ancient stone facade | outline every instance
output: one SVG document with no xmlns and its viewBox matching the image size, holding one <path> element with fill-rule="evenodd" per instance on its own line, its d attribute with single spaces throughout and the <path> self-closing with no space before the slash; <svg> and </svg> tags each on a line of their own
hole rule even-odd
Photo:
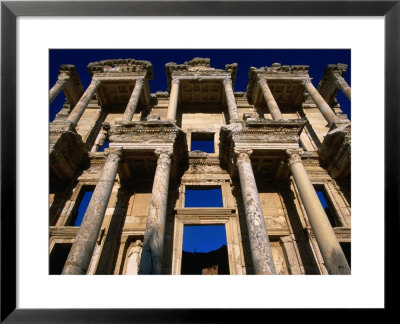
<svg viewBox="0 0 400 324">
<path fill-rule="evenodd" d="M 237 64 L 227 64 L 224 70 L 212 68 L 208 58 L 196 58 L 182 64 L 166 63 L 168 91 L 151 93 L 149 82 L 154 76 L 151 62 L 131 59 L 107 60 L 87 65 L 93 81 L 84 92 L 74 65 L 61 65 L 58 82 L 50 89 L 50 102 L 62 90 L 68 99 L 50 126 L 50 215 L 49 244 L 50 268 L 58 253 L 59 274 L 181 274 L 183 231 L 185 225 L 224 225 L 226 233 L 229 274 L 350 274 L 351 211 L 350 204 L 351 125 L 336 100 L 337 91 L 343 91 L 349 99 L 352 91 L 344 79 L 347 66 L 340 64 L 329 65 L 318 87 L 312 86 L 306 65 L 283 66 L 277 63 L 269 67 L 250 68 L 247 92 L 234 92 Z M 220 187 L 222 195 L 222 207 L 185 207 L 185 193 L 189 187 Z M 93 192 L 82 222 L 76 227 L 73 222 L 84 193 L 89 190 Z M 213 140 L 214 152 L 208 153 L 191 149 L 194 138 L 206 138 Z M 218 273 L 218 265 L 202 271 L 207 274 Z M 325 197 L 328 207 L 322 205 L 320 195 Z M 100 149 L 106 142 L 110 145 L 104 151 Z"/>
</svg>

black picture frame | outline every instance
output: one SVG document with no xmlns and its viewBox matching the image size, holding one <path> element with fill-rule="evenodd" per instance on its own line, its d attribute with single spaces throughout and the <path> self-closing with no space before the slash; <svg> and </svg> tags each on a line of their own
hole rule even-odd
<svg viewBox="0 0 400 324">
<path fill-rule="evenodd" d="M 385 20 L 385 183 L 385 247 L 388 248 L 390 238 L 399 232 L 399 158 L 400 152 L 399 139 L 400 81 L 400 1 L 295 1 L 290 1 L 103 1 L 99 2 L 87 1 L 1 1 L 1 8 L 1 296 L 1 322 L 10 323 L 124 323 L 173 322 L 177 323 L 220 322 L 235 322 L 242 315 L 249 316 L 248 312 L 252 312 L 249 321 L 259 315 L 268 317 L 262 310 L 226 309 L 201 310 L 191 309 L 33 309 L 16 309 L 16 302 L 16 165 L 17 161 L 16 150 L 16 39 L 17 35 L 16 20 L 19 16 L 210 16 L 384 16 Z M 395 302 L 389 295 L 399 278 L 388 265 L 387 250 L 385 250 L 385 309 L 391 309 Z M 365 152 L 366 156 L 372 152 Z"/>
</svg>

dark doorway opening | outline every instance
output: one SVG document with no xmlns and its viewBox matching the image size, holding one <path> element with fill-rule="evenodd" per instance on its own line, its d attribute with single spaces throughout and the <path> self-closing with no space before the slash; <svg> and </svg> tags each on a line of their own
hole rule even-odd
<svg viewBox="0 0 400 324">
<path fill-rule="evenodd" d="M 229 274 L 229 268 L 226 237 L 225 226 L 223 225 L 185 225 L 183 235 L 183 244 L 182 259 L 181 274 L 193 274 L 197 275 L 206 274 Z"/>
<path fill-rule="evenodd" d="M 185 193 L 185 207 L 223 207 L 222 195 L 221 186 L 186 186 Z"/>
<path fill-rule="evenodd" d="M 58 243 L 56 244 L 55 244 L 50 255 L 49 269 L 49 273 L 50 275 L 54 275 L 61 274 L 69 253 L 72 246 L 72 243 Z"/>
</svg>

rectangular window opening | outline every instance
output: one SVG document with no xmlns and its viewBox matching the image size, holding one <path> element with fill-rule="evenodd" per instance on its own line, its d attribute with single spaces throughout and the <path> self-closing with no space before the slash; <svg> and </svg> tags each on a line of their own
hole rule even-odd
<svg viewBox="0 0 400 324">
<path fill-rule="evenodd" d="M 186 186 L 185 191 L 185 207 L 191 208 L 196 207 L 223 207 L 222 193 L 221 186 Z"/>
<path fill-rule="evenodd" d="M 340 226 L 341 225 L 338 220 L 331 202 L 328 195 L 327 194 L 323 185 L 314 185 L 315 190 L 328 218 L 332 227 Z"/>
<path fill-rule="evenodd" d="M 100 147 L 99 146 L 98 152 L 105 152 L 103 151 L 107 148 L 109 148 L 109 143 L 108 141 L 104 141 L 103 145 Z"/>
<path fill-rule="evenodd" d="M 191 151 L 201 151 L 207 153 L 215 153 L 214 142 L 214 133 L 197 133 L 195 132 L 191 134 Z"/>
<path fill-rule="evenodd" d="M 185 225 L 183 233 L 182 263 L 181 270 L 181 274 L 210 275 L 229 274 L 229 267 L 226 236 L 225 225 Z"/>
<path fill-rule="evenodd" d="M 84 185 L 81 189 L 76 202 L 75 207 L 72 213 L 71 213 L 69 225 L 71 226 L 75 226 L 79 227 L 80 226 L 87 209 L 88 206 L 93 194 L 95 187 L 95 186 Z"/>
<path fill-rule="evenodd" d="M 49 274 L 52 275 L 56 275 L 61 274 L 69 253 L 72 246 L 72 243 L 58 243 L 56 244 L 55 244 L 51 252 L 49 259 Z"/>
</svg>

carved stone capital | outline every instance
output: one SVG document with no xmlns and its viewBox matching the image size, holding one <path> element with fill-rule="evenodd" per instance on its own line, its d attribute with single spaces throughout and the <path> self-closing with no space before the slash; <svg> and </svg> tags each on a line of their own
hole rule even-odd
<svg viewBox="0 0 400 324">
<path fill-rule="evenodd" d="M 286 150 L 287 158 L 287 162 L 289 166 L 294 163 L 299 162 L 301 163 L 302 162 L 301 157 L 302 156 L 304 152 L 303 149 L 288 149 L 290 150 Z"/>
<path fill-rule="evenodd" d="M 155 149 L 154 153 L 158 156 L 157 164 L 163 164 L 165 163 L 170 164 L 171 162 L 172 157 L 173 153 L 173 148 L 158 148 L 160 149 Z"/>
<path fill-rule="evenodd" d="M 311 78 L 307 78 L 302 80 L 302 85 L 305 86 L 306 86 L 306 85 L 311 83 L 312 85 L 311 80 Z"/>
<path fill-rule="evenodd" d="M 179 85 L 180 84 L 180 80 L 175 78 L 173 78 L 171 82 L 171 84 L 174 84 Z"/>
<path fill-rule="evenodd" d="M 223 80 L 223 84 L 225 85 L 229 85 L 227 84 L 232 85 L 232 79 L 227 77 L 228 78 L 224 78 Z"/>
<path fill-rule="evenodd" d="M 250 157 L 253 152 L 253 150 L 248 148 L 235 148 L 234 151 L 234 157 L 237 164 L 245 162 L 251 162 Z"/>
<path fill-rule="evenodd" d="M 266 80 L 265 78 L 260 78 L 257 80 L 257 84 L 261 86 L 262 85 L 268 82 Z"/>
<path fill-rule="evenodd" d="M 136 84 L 141 84 L 142 85 L 143 84 L 145 79 L 143 78 L 138 78 L 135 80 Z"/>
<path fill-rule="evenodd" d="M 109 158 L 113 159 L 116 162 L 118 162 L 122 159 L 123 155 L 123 149 L 121 148 L 109 148 L 104 150 L 104 154 Z"/>
</svg>

